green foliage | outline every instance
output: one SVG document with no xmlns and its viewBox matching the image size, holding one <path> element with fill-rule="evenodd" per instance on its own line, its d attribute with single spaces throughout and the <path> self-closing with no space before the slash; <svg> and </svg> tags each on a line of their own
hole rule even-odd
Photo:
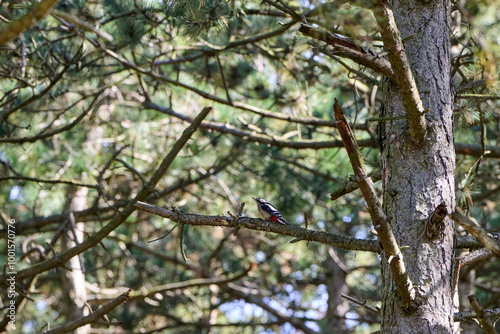
<svg viewBox="0 0 500 334">
<path fill-rule="evenodd" d="M 290 223 L 309 228 L 346 236 L 370 239 L 371 220 L 358 190 L 330 203 L 328 194 L 345 183 L 353 171 L 343 148 L 297 149 L 287 147 L 286 142 L 340 140 L 335 127 L 288 122 L 286 118 L 333 120 L 333 98 L 340 100 L 350 123 L 359 127 L 355 134 L 358 140 L 376 138 L 376 124 L 366 119 L 378 116 L 381 100 L 378 74 L 345 60 L 347 68 L 324 53 L 324 45 L 298 34 L 298 24 L 281 33 L 262 38 L 263 34 L 279 30 L 292 19 L 275 7 L 259 1 L 62 1 L 55 7 L 114 37 L 110 42 L 83 28 L 68 27 L 51 15 L 15 39 L 13 48 L 0 50 L 0 117 L 13 110 L 0 125 L 0 139 L 5 141 L 0 148 L 0 177 L 15 177 L 1 182 L 2 227 L 11 217 L 24 224 L 16 242 L 32 249 L 45 249 L 50 259 L 53 255 L 45 241 L 53 240 L 56 253 L 63 249 L 59 234 L 65 232 L 72 238 L 68 212 L 75 211 L 76 223 L 83 222 L 84 241 L 99 232 L 144 187 L 140 175 L 148 181 L 189 123 L 174 116 L 143 106 L 147 100 L 192 120 L 206 105 L 214 107 L 205 122 L 243 133 L 237 136 L 204 126 L 195 132 L 146 202 L 154 205 L 202 215 L 235 215 L 241 203 L 246 203 L 243 215 L 256 218 L 259 214 L 251 196 L 261 196 L 273 203 Z M 158 292 L 126 303 L 110 313 L 109 320 L 116 320 L 113 330 L 156 331 L 167 333 L 198 333 L 210 323 L 216 333 L 292 332 L 288 317 L 309 318 L 308 325 L 317 329 L 326 323 L 327 295 L 332 257 L 325 245 L 300 241 L 290 244 L 291 238 L 269 233 L 216 227 L 184 226 L 183 247 L 190 262 L 183 262 L 180 252 L 180 227 L 161 240 L 148 244 L 174 227 L 174 222 L 138 210 L 99 244 L 82 253 L 88 294 L 95 297 L 112 289 L 132 288 L 136 294 L 159 286 L 191 280 L 235 277 L 257 264 L 247 275 L 230 283 L 206 285 Z M 453 73 L 456 86 L 484 78 L 488 88 L 475 88 L 474 93 L 498 94 L 498 46 L 496 40 L 495 1 L 480 1 L 469 5 L 471 29 L 460 28 L 453 45 L 457 68 Z M 355 6 L 319 1 L 277 3 L 301 15 L 318 8 L 315 22 L 377 51 L 378 38 L 374 19 L 370 11 Z M 475 183 L 470 195 L 472 215 L 482 218 L 488 228 L 499 230 L 498 189 L 499 163 L 486 157 L 469 172 L 477 157 L 463 156 L 458 157 L 456 179 Z M 18 315 L 19 326 L 25 326 L 24 332 L 37 332 L 49 322 L 52 328 L 74 319 L 58 302 L 67 296 L 59 269 L 42 273 L 31 290 L 39 291 Z M 486 146 L 498 145 L 498 102 L 490 101 L 479 110 L 475 101 L 456 100 L 456 142 L 479 144 L 483 136 Z M 370 253 L 337 251 L 340 263 L 347 268 L 346 279 L 349 293 L 374 306 L 380 299 L 380 276 L 377 257 Z M 345 330 L 359 333 L 377 330 L 378 318 L 350 308 L 360 316 Z M 0 15 L 11 20 L 25 13 L 29 5 L 8 1 L 0 4 Z M 491 261 L 478 269 L 479 282 L 497 284 L 498 261 Z M 379 169 L 379 150 L 371 146 L 362 149 L 369 170 Z M 85 199 L 84 212 L 72 208 L 74 192 L 86 185 L 92 185 Z M 35 252 L 18 263 L 20 268 L 30 267 L 43 260 Z M 285 145 L 269 145 L 257 142 L 260 135 Z M 484 302 L 494 294 L 482 289 L 478 297 Z M 59 133 L 51 133 L 66 127 L 83 115 L 77 125 Z M 261 116 L 259 108 L 286 119 Z M 245 321 L 247 326 L 222 326 Z M 1 246 L 0 261 L 6 260 Z M 278 311 L 272 314 L 263 305 Z M 235 103 L 252 106 L 238 108 Z"/>
</svg>

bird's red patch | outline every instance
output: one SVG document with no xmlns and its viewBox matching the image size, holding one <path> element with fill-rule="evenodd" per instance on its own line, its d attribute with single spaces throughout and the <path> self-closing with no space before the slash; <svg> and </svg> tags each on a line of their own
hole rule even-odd
<svg viewBox="0 0 500 334">
<path fill-rule="evenodd" d="M 270 216 L 268 220 L 278 223 L 280 223 L 280 222 L 277 217 L 273 216 Z"/>
</svg>

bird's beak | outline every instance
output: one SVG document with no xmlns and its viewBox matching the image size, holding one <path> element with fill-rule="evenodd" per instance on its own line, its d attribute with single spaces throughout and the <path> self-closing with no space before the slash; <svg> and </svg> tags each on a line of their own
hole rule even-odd
<svg viewBox="0 0 500 334">
<path fill-rule="evenodd" d="M 254 197 L 251 197 L 255 200 L 258 200 Z"/>
</svg>

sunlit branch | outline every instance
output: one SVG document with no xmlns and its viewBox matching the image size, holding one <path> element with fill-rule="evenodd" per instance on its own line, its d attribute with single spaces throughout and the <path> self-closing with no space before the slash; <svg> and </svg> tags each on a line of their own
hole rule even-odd
<svg viewBox="0 0 500 334">
<path fill-rule="evenodd" d="M 129 298 L 135 301 L 139 301 L 159 293 L 164 293 L 170 291 L 181 290 L 196 287 L 215 285 L 220 285 L 236 281 L 248 275 L 248 274 L 255 266 L 248 266 L 242 273 L 228 277 L 201 278 L 197 278 L 181 282 L 173 283 L 169 283 L 149 288 L 144 287 L 137 291 L 134 291 L 129 294 Z M 112 289 L 107 289 L 105 294 L 101 293 L 91 296 L 89 296 L 88 303 L 92 305 L 107 303 L 108 301 L 113 298 L 108 295 L 112 293 Z"/>
<path fill-rule="evenodd" d="M 379 26 L 385 48 L 388 52 L 388 56 L 394 76 L 389 78 L 397 84 L 401 93 L 404 107 L 409 117 L 408 121 L 410 129 L 410 133 L 414 141 L 419 142 L 423 141 L 427 131 L 423 104 L 420 97 L 415 80 L 413 75 L 406 55 L 401 37 L 394 18 L 392 10 L 387 0 L 383 0 L 375 5 L 374 15 Z"/>
<path fill-rule="evenodd" d="M 142 202 L 138 202 L 134 205 L 139 209 L 169 219 L 177 223 L 195 226 L 230 227 L 235 227 L 253 230 L 270 232 L 293 237 L 306 241 L 315 241 L 321 243 L 348 250 L 356 250 L 372 252 L 378 252 L 378 244 L 374 241 L 345 237 L 325 232 L 311 230 L 296 226 L 286 226 L 262 219 L 250 218 L 244 217 L 236 218 L 225 216 L 200 215 L 181 212 L 177 210 L 169 210 L 161 208 Z"/>
<path fill-rule="evenodd" d="M 51 330 L 46 331 L 43 333 L 52 334 L 67 333 L 72 331 L 78 328 L 95 322 L 99 320 L 118 306 L 123 303 L 129 300 L 129 296 L 130 290 L 129 291 L 113 299 L 98 309 L 94 311 L 88 315 L 75 320 L 69 322 L 61 326 L 55 328 Z"/>
<path fill-rule="evenodd" d="M 330 200 L 334 201 L 335 200 L 341 197 L 358 189 L 359 188 L 358 183 L 359 182 L 353 181 L 347 181 L 344 185 L 330 194 Z M 368 177 L 370 177 L 374 183 L 377 182 L 382 179 L 382 170 L 378 170 L 368 174 Z"/>
<path fill-rule="evenodd" d="M 363 158 L 360 151 L 353 134 L 345 118 L 339 103 L 335 98 L 334 110 L 335 118 L 337 121 L 339 132 L 345 145 L 352 167 L 360 189 L 366 202 L 375 229 L 378 237 L 383 247 L 383 253 L 387 258 L 396 287 L 404 309 L 408 312 L 415 311 L 418 305 L 417 301 L 418 297 L 415 289 L 408 275 L 402 254 L 395 238 L 391 227 L 386 217 L 374 188 L 372 180 L 368 177 Z"/>
<path fill-rule="evenodd" d="M 326 43 L 334 48 L 333 55 L 337 55 L 346 58 L 350 59 L 357 63 L 384 75 L 391 79 L 395 77 L 390 63 L 385 59 L 345 38 L 336 35 L 324 30 L 317 28 L 303 22 L 299 30 L 304 36 L 308 36 Z"/>
<path fill-rule="evenodd" d="M 134 203 L 138 201 L 143 200 L 153 192 L 157 184 L 165 174 L 176 157 L 196 130 L 202 121 L 213 108 L 205 107 L 193 121 L 184 131 L 178 140 L 174 144 L 169 152 L 152 176 L 145 187 L 138 193 L 136 197 L 132 200 L 100 230 L 83 242 L 60 254 L 56 254 L 52 259 L 44 261 L 26 269 L 19 271 L 16 276 L 18 280 L 24 279 L 63 265 L 71 258 L 93 247 L 97 244 L 125 221 L 135 210 Z M 4 280 L 6 275 L 1 275 L 0 279 Z"/>
<path fill-rule="evenodd" d="M 32 177 L 28 177 L 19 175 L 20 176 L 0 177 L 0 181 L 11 180 L 17 180 L 33 182 L 41 183 L 56 184 L 67 184 L 79 187 L 84 187 L 96 189 L 99 189 L 99 185 L 86 184 L 71 180 L 59 180 L 41 179 Z"/>
<path fill-rule="evenodd" d="M 316 126 L 322 126 L 335 127 L 335 122 L 328 120 L 310 117 L 306 118 L 295 117 L 281 113 L 274 112 L 247 104 L 237 101 L 230 101 L 211 94 L 189 85 L 169 78 L 144 69 L 127 60 L 110 50 L 104 48 L 104 52 L 128 68 L 157 80 L 163 82 L 189 90 L 204 98 L 221 104 L 230 106 L 239 109 L 248 111 L 262 116 L 291 122 Z"/>
<path fill-rule="evenodd" d="M 245 131 L 234 127 L 227 123 L 217 123 L 208 121 L 204 121 L 200 126 L 200 128 L 213 130 L 224 133 L 230 134 L 243 139 L 249 142 L 257 142 L 263 144 L 279 147 L 293 148 L 298 149 L 314 149 L 340 147 L 343 147 L 343 143 L 339 140 L 327 141 L 306 140 L 298 141 L 285 140 L 254 132 Z M 178 113 L 171 109 L 159 106 L 150 101 L 145 101 L 142 105 L 146 108 L 156 110 L 184 120 L 190 122 L 191 118 Z M 368 147 L 376 147 L 376 143 L 372 139 L 359 140 L 361 146 Z"/>
<path fill-rule="evenodd" d="M 477 316 L 476 312 L 471 310 L 471 311 L 458 312 L 454 314 L 454 321 L 466 321 L 477 317 Z M 497 308 L 493 309 L 485 309 L 483 310 L 485 318 L 486 317 L 496 317 L 500 316 L 500 308 Z"/>
<path fill-rule="evenodd" d="M 48 14 L 49 11 L 57 4 L 59 0 L 43 0 L 39 2 L 34 4 L 28 11 L 28 12 L 21 17 L 9 23 L 5 28 L 0 31 L 0 47 L 6 45 L 10 41 L 21 34 L 25 30 L 31 27 Z"/>
<path fill-rule="evenodd" d="M 455 211 L 449 216 L 468 232 L 475 237 L 487 248 L 492 251 L 495 256 L 500 257 L 500 245 L 498 241 L 493 238 L 477 224 L 475 224 L 473 220 L 462 213 L 458 211 Z"/>
</svg>

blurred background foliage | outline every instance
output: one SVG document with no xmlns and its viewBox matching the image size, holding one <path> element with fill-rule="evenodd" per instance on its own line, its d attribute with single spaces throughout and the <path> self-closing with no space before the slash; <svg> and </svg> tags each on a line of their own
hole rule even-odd
<svg viewBox="0 0 500 334">
<path fill-rule="evenodd" d="M 273 203 L 290 223 L 337 234 L 370 239 L 371 221 L 358 192 L 348 193 L 332 203 L 328 195 L 348 181 L 352 169 L 342 148 L 297 149 L 258 143 L 250 135 L 258 134 L 291 142 L 307 140 L 322 141 L 339 140 L 335 127 L 300 124 L 263 116 L 258 108 L 292 117 L 331 120 L 334 97 L 340 100 L 349 121 L 357 128 L 356 137 L 373 141 L 362 151 L 371 171 L 379 169 L 379 154 L 376 142 L 376 123 L 368 120 L 379 115 L 381 75 L 327 52 L 322 44 L 296 31 L 302 14 L 315 24 L 348 37 L 364 46 L 382 54 L 380 37 L 371 11 L 354 5 L 319 1 L 143 1 L 60 1 L 55 9 L 89 24 L 110 38 L 106 38 L 52 13 L 0 50 L 0 103 L 2 111 L 0 137 L 2 225 L 14 218 L 19 226 L 17 241 L 19 256 L 36 247 L 48 248 L 46 241 L 54 240 L 67 223 L 72 201 L 81 184 L 93 185 L 85 195 L 85 208 L 75 215 L 86 238 L 96 232 L 143 187 L 138 173 L 148 180 L 189 123 L 171 115 L 144 107 L 145 100 L 192 119 L 205 105 L 214 107 L 207 120 L 245 134 L 237 136 L 206 128 L 196 131 L 148 200 L 150 204 L 205 215 L 235 213 L 243 201 L 245 216 L 259 216 L 250 196 L 261 196 Z M 160 331 L 166 333 L 289 333 L 337 329 L 337 333 L 368 333 L 379 329 L 378 316 L 339 297 L 341 292 L 374 306 L 380 305 L 379 260 L 375 254 L 340 250 L 313 243 L 289 243 L 289 237 L 243 230 L 235 234 L 222 228 L 184 227 L 183 243 L 189 262 L 183 262 L 179 249 L 179 228 L 163 239 L 149 244 L 172 228 L 174 223 L 143 212 L 136 212 L 99 245 L 83 254 L 87 294 L 98 296 L 106 289 L 130 288 L 140 290 L 197 278 L 230 277 L 243 273 L 253 262 L 258 265 L 242 278 L 231 283 L 172 290 L 128 302 L 110 313 L 111 327 L 94 325 L 93 333 Z M 494 0 L 453 2 L 452 23 L 453 84 L 456 88 L 483 79 L 485 83 L 465 93 L 498 95 L 500 3 Z M 490 231 L 499 232 L 499 165 L 497 158 L 457 155 L 457 185 L 469 176 L 456 199 Z M 41 274 L 18 319 L 19 334 L 37 332 L 49 323 L 52 328 L 73 319 L 60 301 L 69 297 L 57 269 Z M 455 106 L 455 142 L 496 147 L 500 144 L 499 99 L 465 99 L 458 95 Z M 485 307 L 498 307 L 499 261 L 489 260 L 474 265 L 476 293 Z M 0 6 L 1 26 L 24 14 L 34 1 L 3 1 Z M 29 267 L 42 259 L 35 252 L 19 261 L 19 269 Z M 68 180 L 72 183 L 47 183 L 40 180 Z M 55 241 L 53 248 L 60 252 L 62 246 Z M 131 67 L 117 60 L 126 58 Z M 6 252 L 0 253 L 3 264 Z"/>
</svg>

